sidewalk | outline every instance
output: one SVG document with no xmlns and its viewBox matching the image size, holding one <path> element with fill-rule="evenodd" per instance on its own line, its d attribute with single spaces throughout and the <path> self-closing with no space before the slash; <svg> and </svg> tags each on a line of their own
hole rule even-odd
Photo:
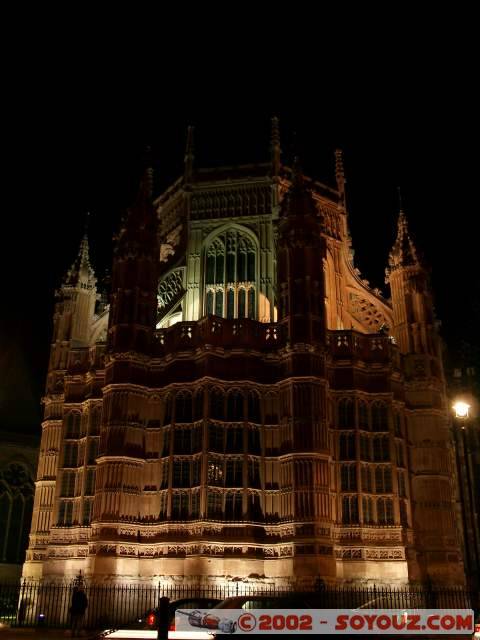
<svg viewBox="0 0 480 640">
<path fill-rule="evenodd" d="M 40 628 L 16 628 L 0 627 L 0 640 L 60 640 L 64 640 L 71 637 L 71 631 L 63 629 L 52 629 L 52 630 Z M 89 631 L 85 631 L 81 637 L 85 640 L 96 638 L 96 632 Z"/>
</svg>

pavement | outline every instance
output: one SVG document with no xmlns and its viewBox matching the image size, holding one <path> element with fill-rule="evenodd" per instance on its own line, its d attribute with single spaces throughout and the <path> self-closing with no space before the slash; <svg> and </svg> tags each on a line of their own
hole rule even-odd
<svg viewBox="0 0 480 640">
<path fill-rule="evenodd" d="M 63 629 L 26 628 L 18 628 L 0 627 L 0 640 L 58 640 L 72 637 L 71 636 L 71 631 Z M 89 640 L 97 637 L 98 632 L 84 631 L 81 636 L 84 640 Z"/>
</svg>

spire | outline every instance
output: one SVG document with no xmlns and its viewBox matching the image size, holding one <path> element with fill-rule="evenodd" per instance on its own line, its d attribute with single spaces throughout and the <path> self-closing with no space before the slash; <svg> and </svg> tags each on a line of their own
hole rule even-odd
<svg viewBox="0 0 480 640">
<path fill-rule="evenodd" d="M 302 169 L 298 155 L 296 155 L 293 162 L 291 182 L 291 186 L 285 195 L 281 205 L 281 217 L 286 218 L 292 218 L 302 216 L 305 224 L 307 218 L 314 220 L 316 225 L 318 221 L 318 212 L 310 192 L 306 188 Z"/>
<path fill-rule="evenodd" d="M 143 170 L 136 197 L 132 205 L 128 207 L 122 218 L 119 232 L 114 237 L 115 242 L 114 249 L 115 254 L 133 255 L 158 253 L 157 226 L 157 212 L 153 204 L 153 173 L 151 152 L 148 146 L 143 153 Z"/>
<path fill-rule="evenodd" d="M 398 198 L 399 212 L 402 212 L 403 210 L 403 204 L 401 191 L 401 187 L 399 185 L 397 188 Z"/>
<path fill-rule="evenodd" d="M 280 172 L 281 152 L 280 138 L 279 119 L 276 115 L 271 120 L 271 153 L 272 173 L 274 177 L 278 177 Z"/>
<path fill-rule="evenodd" d="M 140 238 L 144 235 L 146 229 L 152 229 L 156 224 L 156 211 L 152 203 L 153 197 L 153 183 L 154 174 L 152 164 L 151 148 L 147 146 L 144 151 L 142 160 L 143 170 L 134 202 L 126 211 L 122 217 L 119 233 L 114 237 L 116 241 L 116 246 L 115 251 L 119 250 L 120 246 L 127 247 L 140 246 L 142 241 Z M 148 232 L 147 235 L 153 235 Z"/>
<path fill-rule="evenodd" d="M 84 232 L 84 236 L 87 236 L 88 234 L 90 218 L 90 213 L 88 210 L 85 215 Z"/>
<path fill-rule="evenodd" d="M 154 175 L 151 148 L 148 144 L 144 149 L 143 158 L 143 174 L 141 180 L 137 198 L 146 201 L 151 202 L 153 195 L 153 189 Z"/>
<path fill-rule="evenodd" d="M 184 184 L 189 184 L 192 180 L 193 175 L 194 155 L 194 126 L 188 126 L 187 131 L 187 136 L 185 153 L 184 160 Z"/>
<path fill-rule="evenodd" d="M 414 266 L 420 266 L 420 262 L 416 247 L 409 233 L 407 217 L 403 209 L 403 205 L 401 195 L 400 188 L 398 188 L 399 202 L 399 213 L 397 225 L 397 235 L 396 240 L 389 255 L 389 261 L 390 271 L 403 267 Z M 389 274 L 387 272 L 387 279 Z"/>
<path fill-rule="evenodd" d="M 82 238 L 77 256 L 67 273 L 64 279 L 64 285 L 69 286 L 77 286 L 81 284 L 88 288 L 93 288 L 96 283 L 95 275 L 90 263 L 89 254 L 88 225 L 89 213 L 87 213 L 86 218 L 84 234 Z"/>
<path fill-rule="evenodd" d="M 292 183 L 294 187 L 299 188 L 303 187 L 304 182 L 303 175 L 303 171 L 301 165 L 299 156 L 295 155 L 293 162 L 292 171 Z"/>
<path fill-rule="evenodd" d="M 346 181 L 343 160 L 343 151 L 340 149 L 335 149 L 335 174 L 337 186 L 340 198 L 340 203 L 345 209 L 345 187 Z"/>
<path fill-rule="evenodd" d="M 324 315 L 325 305 L 324 277 L 322 265 L 326 254 L 326 242 L 322 232 L 322 221 L 311 191 L 307 186 L 297 153 L 294 158 L 291 174 L 291 186 L 285 194 L 281 203 L 277 247 L 277 273 L 278 317 L 280 322 L 286 322 L 286 338 L 291 344 L 298 343 L 313 344 L 324 341 L 325 319 Z"/>
<path fill-rule="evenodd" d="M 159 257 L 157 212 L 152 201 L 152 184 L 153 173 L 148 152 L 144 157 L 144 169 L 136 199 L 128 209 L 126 217 L 117 236 L 114 251 L 111 290 L 111 304 L 109 316 L 108 349 L 112 352 L 133 351 L 149 353 L 157 312 L 158 263 Z M 138 292 L 132 296 L 132 291 Z"/>
</svg>

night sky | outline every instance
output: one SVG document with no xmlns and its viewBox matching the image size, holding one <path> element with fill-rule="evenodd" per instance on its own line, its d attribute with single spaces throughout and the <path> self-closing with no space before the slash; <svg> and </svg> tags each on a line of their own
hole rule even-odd
<svg viewBox="0 0 480 640">
<path fill-rule="evenodd" d="M 349 215 L 356 265 L 372 285 L 388 291 L 383 278 L 389 250 L 394 240 L 398 208 L 397 185 L 401 187 L 411 231 L 431 268 L 437 312 L 445 339 L 453 347 L 463 338 L 478 348 L 476 332 L 479 325 L 478 233 L 473 230 L 478 218 L 478 111 L 473 50 L 466 36 L 460 43 L 446 39 L 447 17 L 440 33 L 431 28 L 427 38 L 419 25 L 410 31 L 388 29 L 378 41 L 349 41 L 349 51 L 342 46 L 322 47 L 310 39 L 308 51 L 301 47 L 283 51 L 255 47 L 227 56 L 222 46 L 194 51 L 187 64 L 153 47 L 146 62 L 134 63 L 124 51 L 106 53 L 102 59 L 87 55 L 88 41 L 80 51 L 58 50 L 52 45 L 36 51 L 23 66 L 6 72 L 6 114 L 2 121 L 2 152 L 5 165 L 2 222 L 2 295 L 0 326 L 0 428 L 40 434 L 40 398 L 44 388 L 55 289 L 75 257 L 83 231 L 86 211 L 90 211 L 91 260 L 99 277 L 111 263 L 112 233 L 135 190 L 142 150 L 149 143 L 155 159 L 158 194 L 182 172 L 186 127 L 195 124 L 195 164 L 201 166 L 267 161 L 269 157 L 270 116 L 280 117 L 284 163 L 289 164 L 296 145 L 306 174 L 334 185 L 334 148 L 343 148 L 347 180 Z"/>
</svg>

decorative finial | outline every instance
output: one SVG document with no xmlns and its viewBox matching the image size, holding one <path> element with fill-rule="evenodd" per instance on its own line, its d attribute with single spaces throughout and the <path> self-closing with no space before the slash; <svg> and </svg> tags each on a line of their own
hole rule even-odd
<svg viewBox="0 0 480 640">
<path fill-rule="evenodd" d="M 151 148 L 149 145 L 146 145 L 144 150 L 143 157 L 143 175 L 141 181 L 140 191 L 147 200 L 151 200 L 153 196 L 153 185 L 154 177 L 152 157 Z"/>
<path fill-rule="evenodd" d="M 397 190 L 398 195 L 399 211 L 402 212 L 403 210 L 403 204 L 401 191 L 401 187 L 399 186 L 398 185 Z"/>
<path fill-rule="evenodd" d="M 90 217 L 90 213 L 88 210 L 85 214 L 84 231 L 84 236 L 88 236 Z"/>
<path fill-rule="evenodd" d="M 278 177 L 280 170 L 281 149 L 280 140 L 279 118 L 275 115 L 271 120 L 271 152 L 272 172 L 274 177 Z"/>
<path fill-rule="evenodd" d="M 303 171 L 301 165 L 299 156 L 295 154 L 292 169 L 292 181 L 293 185 L 298 186 L 303 184 Z"/>
<path fill-rule="evenodd" d="M 345 209 L 345 187 L 346 181 L 343 160 L 343 153 L 341 149 L 335 149 L 335 174 L 337 186 L 340 198 L 340 203 Z"/>
<path fill-rule="evenodd" d="M 398 230 L 398 233 L 402 232 L 408 236 L 408 223 L 406 215 L 403 206 L 403 202 L 402 198 L 401 189 L 399 185 L 397 188 L 398 200 L 399 214 L 397 226 Z"/>
<path fill-rule="evenodd" d="M 186 185 L 191 182 L 193 174 L 194 154 L 194 126 L 188 126 L 187 131 L 186 150 L 185 148 L 184 165 L 185 166 L 184 173 L 184 181 Z"/>
<path fill-rule="evenodd" d="M 90 261 L 89 252 L 89 244 L 87 230 L 87 224 L 85 224 L 85 231 L 81 240 L 77 256 L 72 265 L 64 277 L 63 284 L 69 286 L 76 286 L 81 282 L 88 288 L 95 286 L 96 280 Z"/>
<path fill-rule="evenodd" d="M 389 267 L 386 281 L 388 282 L 391 272 L 398 268 L 407 266 L 420 265 L 419 257 L 414 243 L 410 235 L 408 227 L 408 220 L 403 208 L 403 204 L 400 187 L 397 188 L 399 203 L 399 212 L 397 226 L 397 237 L 389 256 Z"/>
</svg>

